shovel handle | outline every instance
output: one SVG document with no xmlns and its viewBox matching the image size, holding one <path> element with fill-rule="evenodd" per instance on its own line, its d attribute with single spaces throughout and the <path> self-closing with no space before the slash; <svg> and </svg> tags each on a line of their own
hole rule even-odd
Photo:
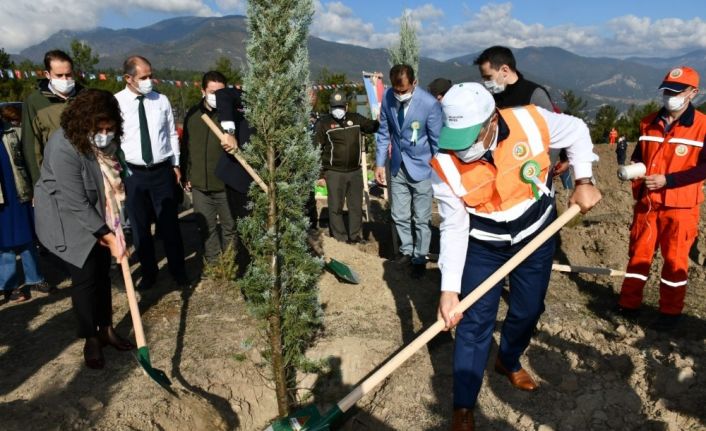
<svg viewBox="0 0 706 431">
<path fill-rule="evenodd" d="M 128 300 L 131 317 L 135 334 L 135 337 L 138 349 L 146 345 L 146 341 L 143 328 L 140 314 L 129 264 L 127 257 L 123 257 L 120 263 L 122 270 L 124 282 Z"/>
<path fill-rule="evenodd" d="M 468 295 L 452 310 L 451 314 L 462 313 L 506 276 L 528 256 L 559 230 L 575 216 L 579 213 L 580 207 L 575 203 L 517 253 Z M 405 362 L 410 357 L 439 333 L 445 326 L 443 319 L 439 319 L 419 336 L 351 391 L 348 395 L 338 402 L 337 406 L 343 413 L 356 404 L 360 399 Z"/>
<path fill-rule="evenodd" d="M 552 270 L 560 272 L 585 273 L 599 275 L 615 276 L 619 277 L 625 275 L 625 272 L 609 268 L 580 266 L 557 264 L 553 264 Z"/>
<path fill-rule="evenodd" d="M 236 149 L 233 153 L 231 153 L 234 157 L 265 193 L 268 193 L 268 187 L 259 176 Z M 223 133 L 207 114 L 203 113 L 201 117 L 202 119 L 214 134 L 222 141 L 224 140 L 224 135 Z"/>
</svg>

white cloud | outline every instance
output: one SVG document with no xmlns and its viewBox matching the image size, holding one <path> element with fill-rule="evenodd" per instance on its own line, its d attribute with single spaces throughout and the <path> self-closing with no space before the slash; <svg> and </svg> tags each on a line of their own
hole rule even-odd
<svg viewBox="0 0 706 431">
<path fill-rule="evenodd" d="M 579 26 L 571 24 L 548 26 L 538 23 L 524 22 L 512 16 L 512 2 L 498 4 L 488 3 L 475 10 L 465 6 L 458 6 L 459 11 L 443 10 L 429 3 L 414 9 L 407 9 L 417 30 L 423 55 L 441 59 L 445 59 L 481 50 L 489 46 L 500 44 L 515 48 L 534 46 L 555 46 L 583 55 L 629 56 L 634 55 L 674 55 L 686 51 L 706 47 L 706 21 L 698 17 L 688 20 L 666 18 L 657 20 L 631 15 L 619 17 L 591 26 Z M 350 8 L 341 2 L 325 3 L 317 1 L 312 34 L 328 40 L 355 44 L 373 48 L 387 48 L 397 41 L 400 16 L 388 18 L 389 28 L 376 32 L 372 24 L 364 21 Z M 459 25 L 448 26 L 443 23 L 444 17 L 456 12 L 469 18 Z"/>
<path fill-rule="evenodd" d="M 247 0 L 216 0 L 216 4 L 221 12 L 226 13 L 235 13 L 244 14 L 247 9 Z"/>
<path fill-rule="evenodd" d="M 64 29 L 70 29 L 75 31 L 88 30 L 96 27 L 103 13 L 114 13 L 118 11 L 135 13 L 141 9 L 186 15 L 207 16 L 218 15 L 202 0 L 105 0 L 101 1 L 77 0 L 63 0 L 59 2 L 52 0 L 21 0 L 19 4 L 8 0 L 3 0 L 0 4 L 0 46 L 9 52 L 17 52 L 33 44 L 41 42 L 57 31 Z"/>
</svg>

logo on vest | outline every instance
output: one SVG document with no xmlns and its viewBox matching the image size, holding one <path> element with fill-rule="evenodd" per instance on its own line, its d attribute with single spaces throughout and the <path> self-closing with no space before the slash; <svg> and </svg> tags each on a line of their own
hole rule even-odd
<svg viewBox="0 0 706 431">
<path fill-rule="evenodd" d="M 688 148 L 686 145 L 682 144 L 679 145 L 675 147 L 675 154 L 678 156 L 685 156 L 688 152 Z"/>
<path fill-rule="evenodd" d="M 354 123 L 350 120 L 348 120 L 347 123 L 348 126 L 352 126 L 353 124 Z"/>
<path fill-rule="evenodd" d="M 528 156 L 529 152 L 529 148 L 527 144 L 523 142 L 519 143 L 517 143 L 513 148 L 512 152 L 513 156 L 516 160 L 522 160 L 526 158 Z"/>
</svg>

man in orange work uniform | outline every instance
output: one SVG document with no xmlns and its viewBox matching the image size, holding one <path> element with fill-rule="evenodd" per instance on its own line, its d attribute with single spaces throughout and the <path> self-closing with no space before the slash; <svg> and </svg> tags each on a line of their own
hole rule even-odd
<svg viewBox="0 0 706 431">
<path fill-rule="evenodd" d="M 680 320 L 687 284 L 688 252 L 697 234 L 699 218 L 699 207 L 704 198 L 702 191 L 703 182 L 706 177 L 706 153 L 703 148 L 706 137 L 706 115 L 696 111 L 691 102 L 698 94 L 699 74 L 689 67 L 677 67 L 668 72 L 659 88 L 663 93 L 663 108 L 645 117 L 640 123 L 640 137 L 631 159 L 633 163 L 643 162 L 646 167 L 646 176 L 632 181 L 633 195 L 636 201 L 630 239 L 629 253 L 630 257 L 621 291 L 617 310 L 619 314 L 629 318 L 637 317 L 642 300 L 644 286 L 648 277 L 655 250 L 659 246 L 664 259 L 660 283 L 659 318 L 654 322 L 653 329 L 666 330 L 674 328 Z"/>
</svg>

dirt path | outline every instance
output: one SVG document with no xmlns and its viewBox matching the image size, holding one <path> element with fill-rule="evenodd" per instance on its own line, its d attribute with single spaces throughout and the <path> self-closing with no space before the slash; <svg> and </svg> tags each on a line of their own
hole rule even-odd
<svg viewBox="0 0 706 431">
<path fill-rule="evenodd" d="M 140 300 L 153 366 L 164 370 L 173 381 L 174 396 L 147 379 L 131 355 L 106 349 L 107 369 L 95 372 L 82 366 L 82 343 L 75 339 L 68 284 L 64 282 L 56 296 L 36 296 L 29 303 L 0 306 L 0 370 L 0 430 L 260 430 L 277 410 L 258 351 L 257 323 L 247 313 L 237 286 L 204 281 L 192 290 L 176 291 L 167 275 Z M 636 324 L 615 322 L 608 317 L 622 278 L 553 273 L 547 300 L 547 308 L 523 363 L 542 383 L 541 391 L 531 394 L 514 391 L 505 379 L 490 371 L 486 375 L 477 410 L 478 429 L 511 430 L 706 430 L 706 304 L 704 258 L 706 246 L 702 241 L 693 251 L 685 320 L 678 332 L 669 336 L 652 331 L 648 325 L 655 319 L 660 258 L 654 265 L 643 314 Z M 440 273 L 432 268 L 422 281 L 411 280 L 404 269 L 380 257 L 389 254 L 389 230 L 380 222 L 366 225 L 371 243 L 355 247 L 324 239 L 326 254 L 349 263 L 363 278 L 359 286 L 340 284 L 329 274 L 322 274 L 320 288 L 326 327 L 309 356 L 326 360 L 329 369 L 321 376 L 302 376 L 300 395 L 325 410 L 343 396 L 363 376 L 434 321 Z M 350 430 L 448 430 L 451 411 L 452 337 L 445 333 L 416 355 L 356 408 L 341 427 Z M 555 262 L 625 269 L 632 201 L 628 187 L 615 179 L 615 156 L 606 145 L 596 149 L 602 159 L 596 173 L 605 198 L 598 208 L 561 232 L 561 247 Z M 113 272 L 114 321 L 122 333 L 129 332 L 130 322 L 119 272 Z M 186 220 L 182 225 L 190 256 L 189 271 L 199 271 L 196 224 Z M 62 281 L 62 273 L 50 269 L 51 280 Z M 497 324 L 501 323 L 506 309 L 502 305 Z M 54 268 L 51 260 L 44 259 L 46 269 Z"/>
</svg>

